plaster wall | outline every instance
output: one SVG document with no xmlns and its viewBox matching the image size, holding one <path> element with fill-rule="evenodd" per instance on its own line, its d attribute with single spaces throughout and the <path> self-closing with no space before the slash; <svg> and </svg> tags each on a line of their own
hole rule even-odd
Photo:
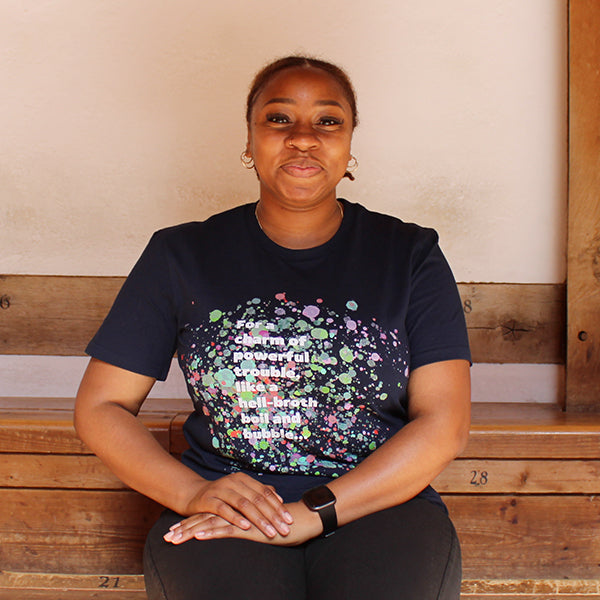
<svg viewBox="0 0 600 600">
<path fill-rule="evenodd" d="M 338 194 L 380 211 L 436 228 L 458 281 L 557 283 L 565 279 L 566 199 L 566 0 L 423 0 L 306 0 L 302 2 L 223 0 L 218 2 L 139 0 L 1 0 L 0 7 L 0 273 L 126 275 L 154 229 L 184 221 L 202 219 L 212 213 L 257 198 L 257 179 L 240 166 L 239 156 L 245 144 L 244 101 L 251 75 L 274 57 L 302 51 L 331 60 L 346 68 L 357 88 L 361 121 L 352 146 L 360 164 L 356 182 L 342 182 Z M 19 369 L 30 372 L 38 359 L 22 357 Z M 81 374 L 78 368 L 71 368 L 73 381 Z"/>
</svg>

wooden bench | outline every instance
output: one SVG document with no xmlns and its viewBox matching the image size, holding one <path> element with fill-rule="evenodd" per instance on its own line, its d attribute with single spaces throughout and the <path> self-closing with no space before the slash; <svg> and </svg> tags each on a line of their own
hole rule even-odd
<svg viewBox="0 0 600 600">
<path fill-rule="evenodd" d="M 464 559 L 463 597 L 472 599 L 521 598 L 600 598 L 600 417 L 591 415 L 569 415 L 549 405 L 475 404 L 471 437 L 466 451 L 434 482 L 448 506 L 461 537 Z M 123 486 L 76 437 L 72 425 L 72 399 L 0 399 L 0 504 L 3 508 L 0 526 L 0 598 L 50 598 L 60 590 L 60 598 L 90 598 L 115 596 L 120 599 L 144 597 L 140 561 L 145 534 L 162 507 Z M 141 417 L 164 447 L 177 456 L 186 448 L 181 429 L 189 409 L 187 401 L 148 400 Z"/>
<path fill-rule="evenodd" d="M 462 543 L 464 559 L 463 598 L 495 600 L 502 598 L 600 598 L 600 415 L 565 413 L 559 405 L 474 404 L 471 439 L 465 452 L 434 482 L 451 511 Z M 0 598 L 144 598 L 141 555 L 145 534 L 162 507 L 123 486 L 76 437 L 72 425 L 73 398 L 1 398 L 0 409 Z M 95 330 L 121 284 L 123 278 L 0 276 L 0 354 L 80 355 L 87 340 Z M 461 290 L 475 362 L 564 363 L 565 286 L 478 284 L 461 284 Z M 181 429 L 190 408 L 189 400 L 147 400 L 141 417 L 164 447 L 177 456 L 186 448 Z"/>
</svg>

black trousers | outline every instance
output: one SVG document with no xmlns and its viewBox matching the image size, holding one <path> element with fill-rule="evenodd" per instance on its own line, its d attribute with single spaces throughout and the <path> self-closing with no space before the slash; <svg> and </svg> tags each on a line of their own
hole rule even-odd
<svg viewBox="0 0 600 600">
<path fill-rule="evenodd" d="M 149 600 L 406 600 L 458 600 L 460 595 L 461 569 L 460 547 L 453 525 L 442 509 L 423 499 L 416 498 L 406 503 L 365 517 L 341 527 L 333 536 L 311 540 L 302 545 L 289 548 L 236 539 L 192 540 L 178 546 L 165 542 L 162 537 L 181 517 L 170 511 L 165 511 L 148 536 L 144 556 L 145 581 Z"/>
</svg>

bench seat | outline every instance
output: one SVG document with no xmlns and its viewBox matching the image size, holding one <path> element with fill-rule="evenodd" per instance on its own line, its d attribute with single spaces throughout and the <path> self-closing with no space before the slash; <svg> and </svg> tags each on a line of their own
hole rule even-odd
<svg viewBox="0 0 600 600">
<path fill-rule="evenodd" d="M 472 599 L 521 598 L 600 598 L 600 415 L 568 414 L 550 405 L 474 404 L 470 441 L 464 453 L 445 470 L 434 483 L 450 510 L 462 543 L 464 572 L 463 597 Z M 140 557 L 146 533 L 162 507 L 127 488 L 107 470 L 76 436 L 72 424 L 73 399 L 0 398 L 0 566 L 0 597 L 7 598 L 144 598 Z M 186 448 L 181 428 L 191 407 L 188 400 L 149 399 L 140 416 L 162 445 L 176 456 Z"/>
</svg>

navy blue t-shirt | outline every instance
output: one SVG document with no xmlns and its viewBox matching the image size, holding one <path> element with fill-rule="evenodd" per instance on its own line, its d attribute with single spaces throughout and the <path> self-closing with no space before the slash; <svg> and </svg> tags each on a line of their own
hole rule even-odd
<svg viewBox="0 0 600 600">
<path fill-rule="evenodd" d="M 184 224 L 156 232 L 121 290 L 107 318 L 86 350 L 90 355 L 117 366 L 162 380 L 166 377 L 175 351 L 195 408 L 183 429 L 190 447 L 182 462 L 210 480 L 240 470 L 274 486 L 286 501 L 298 500 L 305 489 L 324 483 L 354 467 L 407 423 L 407 384 L 410 371 L 426 364 L 451 359 L 470 359 L 464 316 L 454 278 L 440 249 L 435 232 L 342 200 L 344 211 L 343 223 L 333 238 L 321 246 L 303 250 L 286 249 L 274 243 L 261 230 L 254 214 L 256 204 L 247 204 L 198 222 Z M 430 487 L 421 494 L 436 502 L 442 502 Z"/>
</svg>

